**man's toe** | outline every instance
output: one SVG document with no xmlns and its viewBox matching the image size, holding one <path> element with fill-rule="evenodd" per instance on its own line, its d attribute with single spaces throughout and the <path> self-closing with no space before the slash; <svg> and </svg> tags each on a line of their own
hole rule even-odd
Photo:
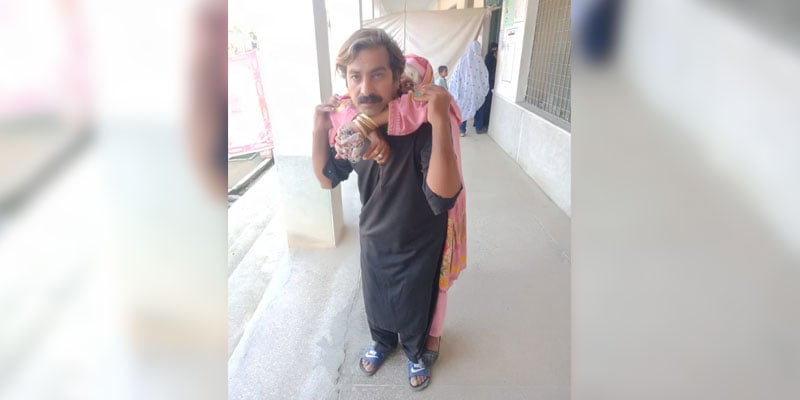
<svg viewBox="0 0 800 400">
<path fill-rule="evenodd" d="M 368 361 L 366 360 L 362 360 L 362 364 L 364 365 L 365 370 L 369 371 L 367 372 L 372 372 L 374 368 L 374 365 Z"/>
</svg>

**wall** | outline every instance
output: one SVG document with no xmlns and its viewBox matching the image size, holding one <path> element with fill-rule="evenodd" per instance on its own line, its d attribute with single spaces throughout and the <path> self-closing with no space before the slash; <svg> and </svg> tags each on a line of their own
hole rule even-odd
<svg viewBox="0 0 800 400">
<path fill-rule="evenodd" d="M 311 151 L 314 108 L 332 93 L 328 43 L 327 18 L 323 0 L 285 4 L 275 4 L 252 0 L 241 3 L 241 16 L 245 16 L 259 38 L 281 38 L 281 40 L 264 40 L 260 44 L 259 54 L 264 93 L 269 107 L 275 145 L 274 152 L 281 202 L 281 214 L 286 226 L 288 243 L 292 247 L 335 247 L 337 237 L 342 228 L 341 189 L 327 190 L 320 189 L 312 168 Z"/>
<path fill-rule="evenodd" d="M 485 0 L 440 0 L 436 9 L 441 10 L 445 10 L 449 9 L 453 7 L 457 9 L 472 8 L 483 8 L 485 4 Z"/>
<path fill-rule="evenodd" d="M 497 72 L 490 121 L 489 134 L 507 154 L 515 160 L 520 166 L 567 215 L 571 215 L 571 171 L 570 167 L 571 153 L 571 132 L 552 123 L 519 104 L 524 97 L 533 42 L 538 0 L 518 1 L 504 1 L 499 43 Z"/>
<path fill-rule="evenodd" d="M 698 4 L 685 0 L 678 0 L 645 7 L 635 3 L 624 8 L 629 22 L 622 26 L 620 66 L 644 100 L 667 120 L 687 131 L 686 140 L 706 156 L 721 181 L 727 182 L 741 191 L 769 224 L 775 235 L 792 247 L 800 250 L 800 216 L 797 212 L 800 192 L 790 189 L 788 182 L 800 182 L 800 174 L 796 154 L 800 141 L 796 122 L 787 126 L 787 116 L 796 115 L 800 85 L 797 74 L 800 69 L 800 57 L 791 43 L 775 40 L 764 27 L 753 21 L 742 22 L 737 15 L 735 5 Z M 666 22 L 674 18 L 683 20 L 682 28 L 675 33 Z M 662 48 L 672 49 L 666 62 Z"/>
<path fill-rule="evenodd" d="M 438 9 L 441 10 L 446 10 L 451 8 L 454 7 L 457 9 L 461 9 L 465 8 L 466 1 L 464 0 L 440 0 L 439 2 Z"/>
<path fill-rule="evenodd" d="M 571 151 L 571 134 L 510 100 L 494 94 L 489 129 L 489 134 L 495 141 L 542 189 L 567 215 L 571 215 L 570 187 L 571 183 L 570 155 Z"/>
</svg>

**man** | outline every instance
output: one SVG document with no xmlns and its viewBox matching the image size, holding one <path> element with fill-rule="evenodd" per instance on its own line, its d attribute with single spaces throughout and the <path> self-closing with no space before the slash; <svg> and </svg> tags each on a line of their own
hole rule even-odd
<svg viewBox="0 0 800 400">
<path fill-rule="evenodd" d="M 448 86 L 446 78 L 448 74 L 448 70 L 447 66 L 443 65 L 438 66 L 438 71 L 439 77 L 436 78 L 435 83 L 436 85 L 441 86 L 445 88 L 449 87 Z"/>
<path fill-rule="evenodd" d="M 332 188 L 348 177 L 351 171 L 356 170 L 362 207 L 360 218 L 361 272 L 363 293 L 369 328 L 374 342 L 361 357 L 359 368 L 367 375 L 373 375 L 382 364 L 388 352 L 398 345 L 398 336 L 408 360 L 409 384 L 413 390 L 423 390 L 430 382 L 430 372 L 421 358 L 438 287 L 438 275 L 447 227 L 447 210 L 453 206 L 462 186 L 451 136 L 451 121 L 448 113 L 451 97 L 445 89 L 434 85 L 425 85 L 420 90 L 420 99 L 427 101 L 428 121 L 411 134 L 403 136 L 387 136 L 385 124 L 370 136 L 373 143 L 362 160 L 354 164 L 334 158 L 335 150 L 329 146 L 328 133 L 331 127 L 329 113 L 334 110 L 335 98 L 316 108 L 312 157 L 314 170 L 322 188 Z M 343 44 L 336 61 L 337 71 L 345 78 L 349 97 L 356 100 L 358 110 L 369 118 L 387 111 L 388 102 L 397 96 L 405 61 L 399 46 L 381 29 L 360 29 Z"/>
</svg>

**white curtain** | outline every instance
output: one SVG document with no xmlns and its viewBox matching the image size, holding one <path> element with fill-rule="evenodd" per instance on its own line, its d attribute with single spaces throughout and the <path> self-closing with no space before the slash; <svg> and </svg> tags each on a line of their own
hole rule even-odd
<svg viewBox="0 0 800 400">
<path fill-rule="evenodd" d="M 384 30 L 395 39 L 406 54 L 415 54 L 426 58 L 430 61 L 435 73 L 439 65 L 447 65 L 451 74 L 457 61 L 466 51 L 470 42 L 478 39 L 485 19 L 490 17 L 490 10 L 482 8 L 463 9 L 436 11 L 417 11 L 392 14 L 363 22 L 364 27 L 380 28 Z"/>
</svg>

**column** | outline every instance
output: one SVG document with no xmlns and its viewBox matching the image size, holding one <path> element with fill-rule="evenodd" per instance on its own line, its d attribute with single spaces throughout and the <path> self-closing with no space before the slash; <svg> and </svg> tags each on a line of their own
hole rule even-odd
<svg viewBox="0 0 800 400">
<path fill-rule="evenodd" d="M 340 187 L 330 190 L 321 189 L 312 169 L 311 152 L 314 107 L 331 96 L 331 71 L 328 44 L 328 26 L 324 0 L 309 0 L 294 2 L 264 2 L 249 0 L 247 8 L 253 11 L 249 16 L 257 36 L 264 39 L 259 55 L 265 95 L 268 103 L 275 144 L 274 154 L 282 203 L 282 213 L 287 231 L 287 239 L 290 247 L 335 247 L 342 227 L 342 204 Z"/>
</svg>

